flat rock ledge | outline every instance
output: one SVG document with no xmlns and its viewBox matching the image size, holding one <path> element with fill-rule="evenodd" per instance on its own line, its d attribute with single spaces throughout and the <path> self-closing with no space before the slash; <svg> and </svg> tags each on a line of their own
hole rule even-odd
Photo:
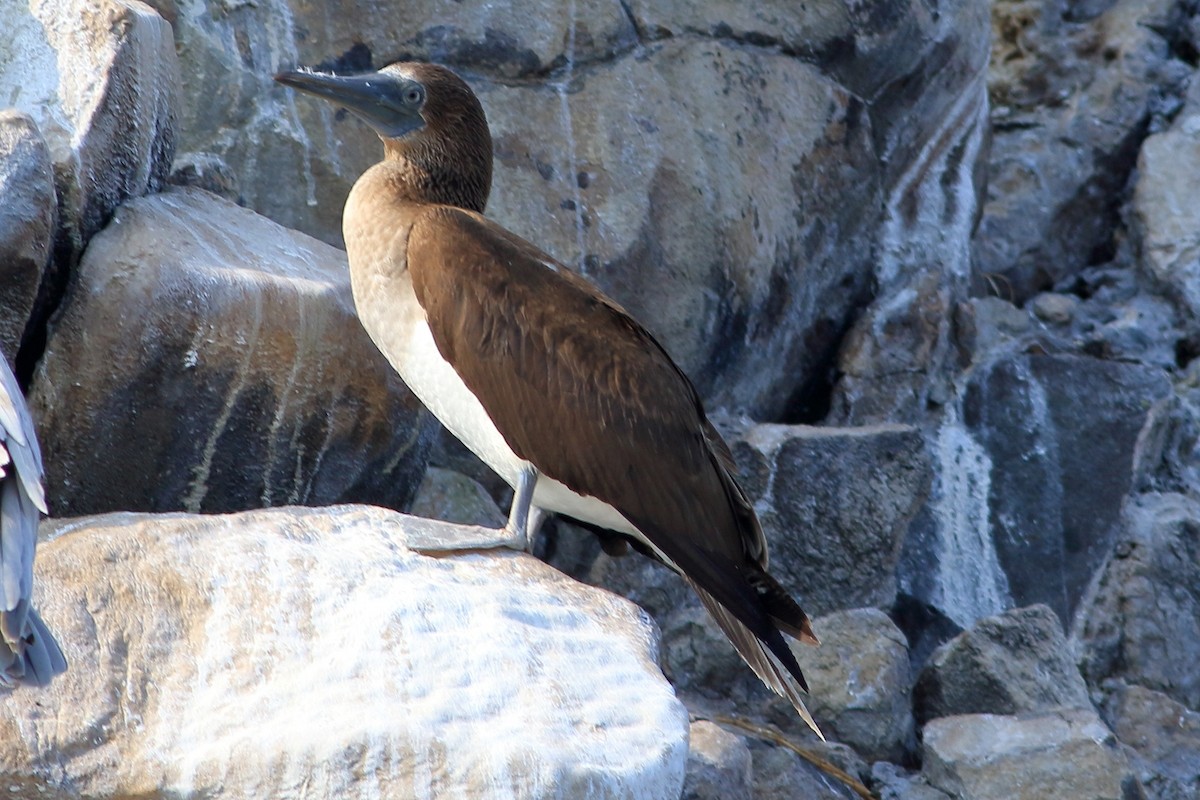
<svg viewBox="0 0 1200 800">
<path fill-rule="evenodd" d="M 636 606 L 610 593 L 577 583 L 531 557 L 509 551 L 480 551 L 434 557 L 410 550 L 408 531 L 416 530 L 423 548 L 435 544 L 427 524 L 374 506 L 342 506 L 318 509 L 284 508 L 218 516 L 115 514 L 45 524 L 38 560 L 38 605 L 63 644 L 71 667 L 48 691 L 17 691 L 0 698 L 0 784 L 23 796 L 50 798 L 323 797 L 356 798 L 678 798 L 688 752 L 688 717 L 658 667 L 656 629 Z"/>
</svg>

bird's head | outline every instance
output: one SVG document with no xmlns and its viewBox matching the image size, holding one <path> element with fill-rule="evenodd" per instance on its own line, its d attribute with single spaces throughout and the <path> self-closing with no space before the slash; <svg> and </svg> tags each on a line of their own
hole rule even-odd
<svg viewBox="0 0 1200 800">
<path fill-rule="evenodd" d="M 492 169 L 492 143 L 484 111 L 470 87 L 453 72 L 439 65 L 416 62 L 397 62 L 371 73 L 355 75 L 334 75 L 302 70 L 283 72 L 275 76 L 275 81 L 342 106 L 370 125 L 384 142 L 387 159 L 403 162 L 424 200 L 451 204 L 482 211 L 490 189 Z"/>
</svg>

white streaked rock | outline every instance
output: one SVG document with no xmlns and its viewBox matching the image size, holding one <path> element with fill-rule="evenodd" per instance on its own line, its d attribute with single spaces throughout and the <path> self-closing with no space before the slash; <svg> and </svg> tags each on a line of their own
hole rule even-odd
<svg viewBox="0 0 1200 800">
<path fill-rule="evenodd" d="M 376 507 L 347 506 L 322 509 L 288 508 L 221 516 L 115 514 L 59 523 L 39 552 L 41 608 L 59 634 L 74 668 L 48 691 L 0 698 L 0 782 L 65 796 L 436 798 L 675 798 L 680 794 L 688 748 L 688 717 L 656 665 L 656 633 L 644 613 L 618 597 L 577 583 L 527 555 L 502 550 L 433 558 L 407 548 L 405 535 L 412 518 Z"/>
</svg>

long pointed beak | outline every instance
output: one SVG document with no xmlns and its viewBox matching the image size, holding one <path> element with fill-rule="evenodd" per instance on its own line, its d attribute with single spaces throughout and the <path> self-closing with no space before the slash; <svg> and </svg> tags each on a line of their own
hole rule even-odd
<svg viewBox="0 0 1200 800">
<path fill-rule="evenodd" d="M 404 107 L 402 103 L 396 102 L 397 86 L 395 78 L 380 73 L 346 76 L 296 70 L 281 72 L 273 77 L 276 82 L 340 105 L 360 117 L 385 138 L 399 137 L 425 124 L 419 114 Z"/>
</svg>

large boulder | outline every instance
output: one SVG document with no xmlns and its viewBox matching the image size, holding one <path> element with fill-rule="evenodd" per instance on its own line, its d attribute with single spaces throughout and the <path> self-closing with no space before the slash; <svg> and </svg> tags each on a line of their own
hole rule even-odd
<svg viewBox="0 0 1200 800">
<path fill-rule="evenodd" d="M 31 402 L 47 458 L 49 503 L 56 516 L 120 510 L 233 511 L 273 505 L 365 501 L 402 508 L 412 496 L 424 470 L 432 421 L 364 333 L 353 310 L 344 253 L 200 190 L 179 189 L 128 202 L 89 247 L 54 326 L 32 387 Z"/>
<path fill-rule="evenodd" d="M 679 798 L 687 755 L 688 718 L 657 667 L 654 628 L 639 610 L 615 596 L 580 585 L 526 555 L 508 552 L 429 558 L 405 546 L 413 519 L 375 507 L 290 508 L 231 515 L 114 515 L 66 521 L 51 528 L 39 553 L 41 606 L 62 637 L 72 669 L 44 693 L 20 692 L 0 698 L 0 773 L 4 785 L 19 796 L 57 798 L 285 797 L 305 794 L 337 798 L 485 797 L 499 790 L 519 798 Z"/>
<path fill-rule="evenodd" d="M 27 324 L 32 314 L 39 285 L 50 258 L 56 227 L 57 212 L 53 167 L 49 149 L 34 120 L 25 113 L 10 109 L 0 112 L 0 353 L 13 365 Z"/>
<path fill-rule="evenodd" d="M 32 116 L 48 142 L 53 159 L 60 206 L 58 241 L 60 267 L 68 267 L 92 235 L 101 229 L 119 203 L 161 186 L 169 173 L 175 149 L 180 96 L 180 79 L 171 28 L 153 9 L 137 0 L 2 0 L 0 16 L 6 21 L 0 34 L 0 51 L 20 56 L 0 61 L 0 98 Z"/>
</svg>

